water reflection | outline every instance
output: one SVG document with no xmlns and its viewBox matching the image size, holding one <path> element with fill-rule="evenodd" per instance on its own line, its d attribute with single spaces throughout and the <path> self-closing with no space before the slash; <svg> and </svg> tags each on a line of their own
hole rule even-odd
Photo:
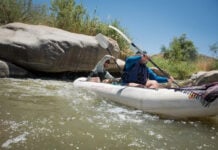
<svg viewBox="0 0 218 150">
<path fill-rule="evenodd" d="M 146 114 L 139 110 L 134 110 L 129 108 L 106 100 L 96 96 L 95 94 L 89 91 L 74 88 L 71 82 L 48 80 L 38 80 L 28 79 L 24 80 L 18 79 L 0 79 L 0 149 L 14 149 L 18 150 L 29 149 L 94 149 L 98 150 L 111 149 L 181 149 L 216 149 L 218 145 L 217 141 L 218 135 L 218 118 L 208 120 L 186 121 L 179 121 L 164 119 L 160 119 L 158 116 Z"/>
</svg>

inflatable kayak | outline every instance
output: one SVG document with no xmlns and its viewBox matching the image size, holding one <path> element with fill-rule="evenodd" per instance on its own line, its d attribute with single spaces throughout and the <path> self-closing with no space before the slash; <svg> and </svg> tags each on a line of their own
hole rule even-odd
<svg viewBox="0 0 218 150">
<path fill-rule="evenodd" d="M 185 90 L 167 89 L 161 88 L 163 89 L 151 89 L 132 87 L 126 86 L 116 85 L 105 83 L 87 82 L 85 77 L 80 77 L 73 82 L 73 85 L 76 87 L 85 89 L 93 91 L 98 95 L 112 101 L 131 107 L 142 110 L 145 112 L 153 114 L 157 114 L 165 117 L 166 116 L 172 118 L 197 118 L 214 116 L 218 115 L 218 100 L 217 96 L 206 108 L 202 103 L 204 101 L 201 96 L 196 95 L 190 90 Z"/>
</svg>

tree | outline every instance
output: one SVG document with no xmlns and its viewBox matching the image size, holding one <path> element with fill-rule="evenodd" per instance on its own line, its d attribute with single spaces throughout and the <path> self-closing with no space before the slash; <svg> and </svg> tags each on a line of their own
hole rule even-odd
<svg viewBox="0 0 218 150">
<path fill-rule="evenodd" d="M 34 7 L 32 3 L 32 0 L 1 0 L 0 3 L 0 24 L 6 24 L 14 22 L 19 22 L 34 23 L 40 20 L 44 20 L 42 18 L 43 16 L 43 18 L 47 16 L 46 7 L 47 6 L 42 6 Z"/>
<path fill-rule="evenodd" d="M 218 42 L 215 43 L 210 46 L 209 45 L 210 48 L 210 52 L 211 50 L 212 54 L 213 52 L 216 59 L 218 56 Z"/>
<path fill-rule="evenodd" d="M 170 44 L 169 48 L 166 48 L 164 45 L 161 49 L 162 54 L 163 53 L 165 58 L 170 59 L 174 61 L 186 61 L 195 60 L 197 57 L 197 50 L 192 41 L 187 39 L 186 36 L 186 34 L 182 34 L 178 39 L 176 36 Z"/>
<path fill-rule="evenodd" d="M 67 30 L 73 32 L 78 32 L 78 28 L 79 30 L 81 27 L 81 25 L 86 13 L 86 11 L 82 5 L 77 5 L 74 0 L 52 0 L 51 2 L 51 6 L 50 11 L 51 9 L 51 15 L 54 19 L 54 26 L 59 28 Z"/>
</svg>

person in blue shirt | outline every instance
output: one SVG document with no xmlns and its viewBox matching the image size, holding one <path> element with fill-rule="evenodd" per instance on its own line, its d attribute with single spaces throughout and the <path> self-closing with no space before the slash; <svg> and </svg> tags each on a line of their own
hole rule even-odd
<svg viewBox="0 0 218 150">
<path fill-rule="evenodd" d="M 149 58 L 147 54 L 146 53 L 140 54 L 142 53 L 136 53 L 136 55 L 128 57 L 126 60 L 123 72 L 121 79 L 122 79 L 122 84 L 125 85 L 137 87 L 150 88 L 159 88 L 159 83 L 165 83 L 169 82 L 170 84 L 174 81 L 173 77 L 168 78 L 159 76 L 152 71 L 151 69 L 146 66 L 146 64 L 149 60 Z"/>
</svg>

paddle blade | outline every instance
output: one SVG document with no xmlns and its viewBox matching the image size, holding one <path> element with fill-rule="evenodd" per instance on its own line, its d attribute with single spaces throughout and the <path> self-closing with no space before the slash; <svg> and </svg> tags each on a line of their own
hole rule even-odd
<svg viewBox="0 0 218 150">
<path fill-rule="evenodd" d="M 109 29 L 110 28 L 118 32 L 129 44 L 132 44 L 131 40 L 122 32 L 117 28 L 111 25 L 109 25 Z"/>
<path fill-rule="evenodd" d="M 95 36 L 97 37 L 95 37 L 98 42 L 102 48 L 107 49 L 109 46 L 109 42 L 108 41 L 103 34 L 100 33 Z"/>
</svg>

